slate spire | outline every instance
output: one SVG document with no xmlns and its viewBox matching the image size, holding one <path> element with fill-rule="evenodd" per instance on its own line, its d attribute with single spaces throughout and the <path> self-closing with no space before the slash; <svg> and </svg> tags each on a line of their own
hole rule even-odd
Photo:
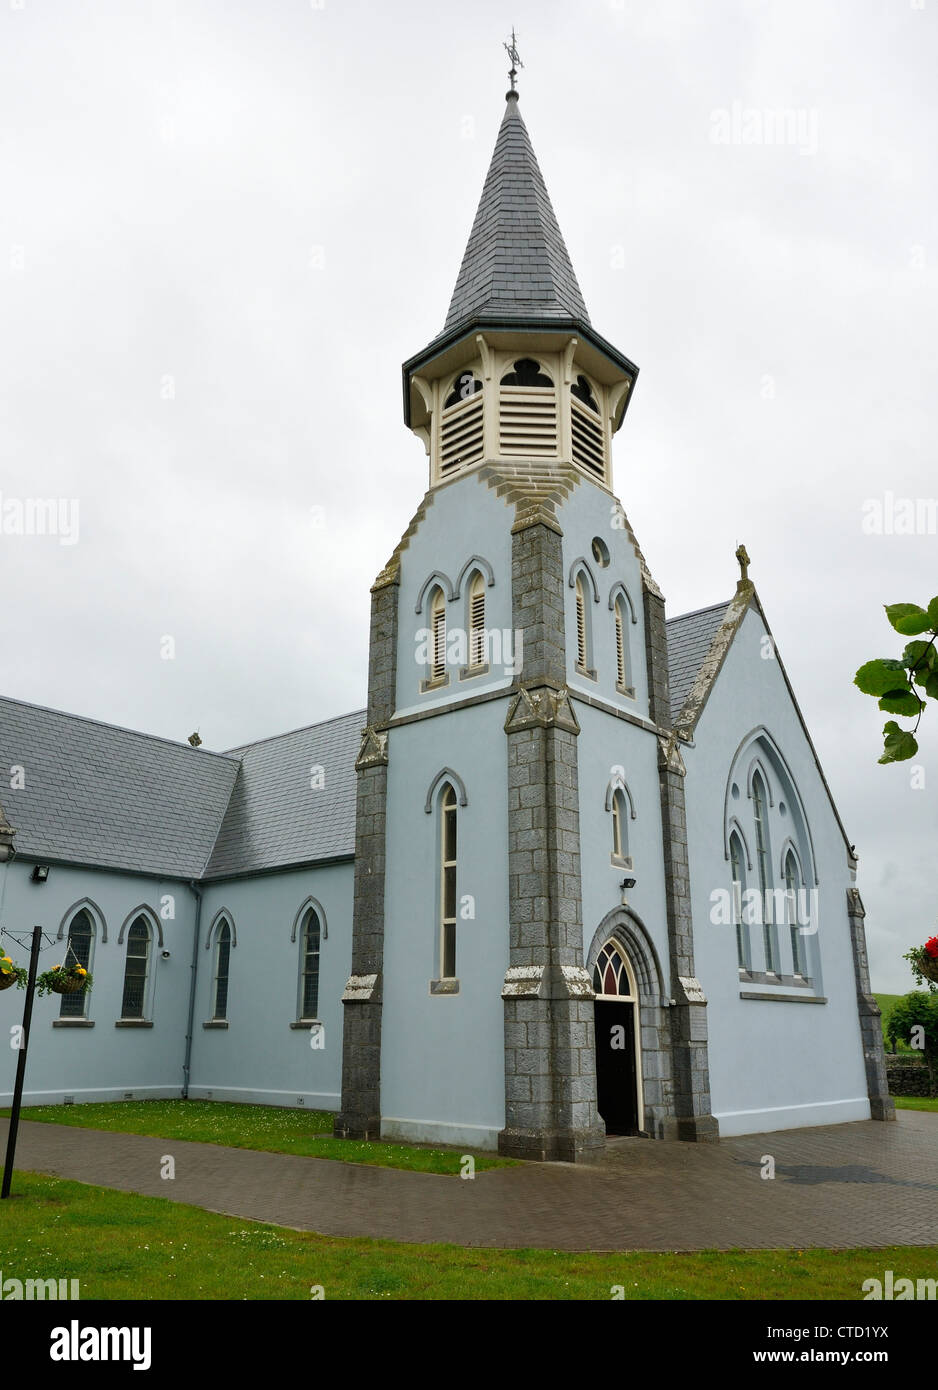
<svg viewBox="0 0 938 1390">
<path fill-rule="evenodd" d="M 508 91 L 506 108 L 442 334 L 446 335 L 471 321 L 576 321 L 589 325 L 587 310 L 518 104 L 518 92 Z"/>
</svg>

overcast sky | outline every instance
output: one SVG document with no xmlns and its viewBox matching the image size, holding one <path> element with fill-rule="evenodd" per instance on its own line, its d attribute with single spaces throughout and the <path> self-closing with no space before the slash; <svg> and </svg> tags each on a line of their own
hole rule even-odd
<svg viewBox="0 0 938 1390">
<path fill-rule="evenodd" d="M 906 765 L 878 767 L 883 716 L 851 683 L 862 661 L 902 650 L 880 605 L 938 594 L 935 534 L 864 534 L 864 504 L 936 497 L 937 0 L 600 0 L 596 3 L 365 4 L 339 0 L 0 0 L 0 495 L 78 499 L 78 539 L 0 534 L 0 693 L 178 739 L 198 728 L 207 748 L 222 749 L 343 713 L 364 704 L 370 585 L 407 525 L 428 484 L 424 448 L 402 425 L 400 364 L 440 331 L 504 108 L 507 63 L 501 45 L 513 20 L 523 61 L 520 103 L 595 327 L 640 366 L 641 376 L 615 451 L 615 486 L 673 615 L 730 597 L 738 574 L 733 549 L 745 540 L 756 585 L 860 862 L 875 988 L 902 992 L 913 984 L 900 954 L 936 929 L 938 707 L 923 721 L 920 788 Z"/>
</svg>

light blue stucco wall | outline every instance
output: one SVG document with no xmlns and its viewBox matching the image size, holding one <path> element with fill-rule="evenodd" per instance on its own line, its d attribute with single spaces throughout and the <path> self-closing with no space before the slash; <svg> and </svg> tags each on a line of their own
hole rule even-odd
<svg viewBox="0 0 938 1390">
<path fill-rule="evenodd" d="M 231 1100 L 337 1110 L 341 1099 L 342 993 L 350 971 L 353 867 L 351 863 L 231 880 L 204 887 L 190 1092 L 191 1097 Z M 311 1030 L 289 1027 L 298 1019 L 301 933 L 291 942 L 292 928 L 303 903 L 312 895 L 322 907 L 328 934 L 321 942 L 319 996 L 322 1048 L 311 1047 Z M 203 1025 L 212 1016 L 214 946 L 210 936 L 213 922 L 224 908 L 234 923 L 237 940 L 230 953 L 227 1029 L 206 1029 Z"/>
<path fill-rule="evenodd" d="M 45 884 L 31 883 L 32 863 L 15 859 L 7 868 L 3 902 L 3 924 L 27 944 L 18 950 L 5 935 L 4 944 L 17 964 L 28 965 L 30 929 L 38 923 L 55 942 L 40 954 L 39 972 L 64 962 L 66 941 L 56 939 L 69 910 L 86 897 L 99 909 L 108 935 L 96 930 L 91 966 L 95 984 L 87 998 L 86 1015 L 94 1027 L 55 1027 L 62 999 L 56 995 L 35 999 L 24 1092 L 27 1103 L 56 1103 L 71 1095 L 76 1102 L 121 1098 L 128 1092 L 135 1098 L 169 1097 L 181 1094 L 195 900 L 187 886 L 175 881 L 53 865 Z M 165 946 L 171 957 L 164 961 L 158 941 L 152 943 L 146 1015 L 153 1020 L 153 1028 L 115 1028 L 121 1012 L 126 946 L 117 943 L 124 920 L 143 904 L 158 915 L 171 907 L 175 916 L 161 918 Z M 11 1096 L 17 1055 L 9 1046 L 10 1028 L 21 1023 L 24 995 L 18 988 L 0 992 L 0 1099 Z"/>
<path fill-rule="evenodd" d="M 206 885 L 204 895 L 198 956 L 190 1090 L 193 1099 L 202 1097 L 337 1109 L 341 1090 L 342 992 L 350 969 L 353 867 L 350 863 Z M 5 871 L 3 925 L 26 936 L 36 921 L 54 938 L 69 910 L 86 897 L 99 909 L 108 933 L 97 932 L 91 965 L 94 982 L 85 1010 L 94 1027 L 54 1027 L 61 1006 L 58 995 L 35 1000 L 24 1095 L 27 1103 L 56 1103 L 71 1095 L 76 1101 L 175 1097 L 182 1092 L 197 897 L 187 884 L 87 869 L 53 866 L 45 885 L 31 883 L 32 863 L 15 860 Z M 117 944 L 121 924 L 143 904 L 162 917 L 163 944 L 153 941 L 145 1015 L 152 1028 L 114 1027 L 121 1013 L 126 946 Z M 323 1048 L 312 1049 L 310 1030 L 290 1029 L 299 1005 L 300 941 L 290 942 L 296 913 L 309 895 L 322 905 L 328 929 L 320 954 L 320 1013 Z M 222 906 L 230 911 L 237 930 L 237 945 L 231 952 L 227 1029 L 202 1029 L 211 1014 L 214 952 L 204 944 L 214 916 Z M 5 1039 L 22 1017 L 23 993 L 13 988 L 0 994 L 0 1030 Z M 17 1053 L 5 1046 L 0 1063 L 0 1099 L 11 1095 Z M 40 970 L 61 962 L 65 939 L 42 952 Z M 28 948 L 9 952 L 18 963 L 28 964 Z"/>
<path fill-rule="evenodd" d="M 381 1098 L 384 1133 L 395 1136 L 494 1147 L 504 1122 L 504 1043 L 502 986 L 508 965 L 508 840 L 506 739 L 503 729 L 507 701 L 498 700 L 391 730 L 390 739 Z M 457 902 L 471 896 L 474 917 L 458 917 L 456 935 L 458 994 L 430 995 L 430 982 L 439 977 L 439 796 L 435 794 L 430 815 L 425 812 L 426 795 L 435 775 L 447 766 L 460 775 L 469 803 L 458 810 Z"/>
<path fill-rule="evenodd" d="M 870 1118 L 845 893 L 852 880 L 846 862 L 847 848 L 777 661 L 763 656 L 765 628 L 757 612 L 750 609 L 735 638 L 698 725 L 693 748 L 685 749 L 685 789 L 697 973 L 708 1001 L 712 1107 L 724 1135 Z M 764 992 L 771 987 L 739 981 L 734 927 L 711 924 L 712 891 L 730 888 L 732 873 L 724 852 L 724 796 L 737 748 L 751 730 L 764 726 L 782 753 L 800 797 L 812 837 L 818 877 L 818 932 L 809 949 L 814 953 L 816 989 L 828 1001 L 824 1004 L 742 1000 L 740 990 Z M 769 815 L 770 852 L 776 884 L 780 884 L 779 852 L 791 825 L 791 809 L 784 818 L 777 802 L 787 800 L 776 779 Z M 742 821 L 751 820 L 751 804 L 744 785 L 748 758 L 738 780 L 742 796 L 734 806 Z M 791 972 L 791 947 L 787 927 L 779 930 L 783 973 Z M 751 927 L 755 966 L 761 964 L 760 927 Z M 749 885 L 758 883 L 754 865 Z"/>
</svg>

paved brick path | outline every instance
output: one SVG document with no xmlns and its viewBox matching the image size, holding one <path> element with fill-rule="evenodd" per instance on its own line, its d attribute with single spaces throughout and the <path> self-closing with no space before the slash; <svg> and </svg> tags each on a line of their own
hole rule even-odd
<svg viewBox="0 0 938 1390">
<path fill-rule="evenodd" d="M 586 1250 L 882 1246 L 887 1244 L 938 1245 L 938 1114 L 903 1111 L 895 1124 L 864 1122 L 723 1140 L 717 1145 L 696 1145 L 635 1139 L 612 1140 L 605 1161 L 594 1167 L 532 1164 L 478 1174 L 473 1181 L 316 1159 L 28 1122 L 21 1125 L 17 1155 L 18 1167 L 192 1204 L 233 1215 L 326 1234 L 465 1245 Z M 169 1152 L 175 1157 L 175 1181 L 160 1179 L 160 1158 Z M 759 1175 L 762 1155 L 774 1156 L 777 1177 L 770 1182 Z M 0 1144 L 5 1143 L 6 1121 L 0 1121 Z"/>
</svg>

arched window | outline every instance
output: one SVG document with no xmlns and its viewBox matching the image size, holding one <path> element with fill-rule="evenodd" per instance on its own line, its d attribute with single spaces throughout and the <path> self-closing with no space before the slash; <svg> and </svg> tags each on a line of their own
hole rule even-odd
<svg viewBox="0 0 938 1390">
<path fill-rule="evenodd" d="M 594 991 L 598 996 L 633 999 L 637 998 L 635 986 L 623 955 L 614 941 L 608 941 L 601 950 L 594 966 L 592 980 Z"/>
<path fill-rule="evenodd" d="M 127 1020 L 144 1018 L 151 943 L 150 925 L 144 915 L 139 915 L 127 931 L 127 947 L 121 1013 L 121 1018 Z"/>
<path fill-rule="evenodd" d="M 94 923 L 91 915 L 87 909 L 80 909 L 69 923 L 66 950 L 61 965 L 81 964 L 90 974 L 94 932 Z M 88 994 L 87 989 L 79 992 L 61 995 L 60 1018 L 84 1018 L 86 1013 Z"/>
<path fill-rule="evenodd" d="M 217 931 L 216 939 L 213 984 L 213 1020 L 221 1021 L 227 1019 L 227 1013 L 231 935 L 231 927 L 227 920 L 223 919 Z"/>
<path fill-rule="evenodd" d="M 765 790 L 761 775 L 757 772 L 752 775 L 752 797 L 756 844 L 756 853 L 761 901 L 765 958 L 765 968 L 767 972 L 778 973 L 777 939 L 774 926 L 771 920 L 774 913 L 768 908 L 771 879 Z"/>
<path fill-rule="evenodd" d="M 446 676 L 446 622 L 445 601 L 442 589 L 436 588 L 431 595 L 430 604 L 431 654 L 430 683 L 442 683 Z"/>
<path fill-rule="evenodd" d="M 320 961 L 321 926 L 318 914 L 310 908 L 305 917 L 300 937 L 300 1018 L 304 1021 L 318 1019 L 319 970 Z"/>
<path fill-rule="evenodd" d="M 440 795 L 440 910 L 439 979 L 456 979 L 457 833 L 457 797 L 453 786 L 447 782 Z"/>
<path fill-rule="evenodd" d="M 447 397 L 444 402 L 444 410 L 463 402 L 482 390 L 482 382 L 470 371 L 463 371 L 455 380 Z"/>
<path fill-rule="evenodd" d="M 613 831 L 612 861 L 631 868 L 631 860 L 629 848 L 628 821 L 628 809 L 625 794 L 621 788 L 617 788 L 613 793 L 611 806 Z"/>
<path fill-rule="evenodd" d="M 577 378 L 575 383 L 571 385 L 571 394 L 581 401 L 593 411 L 599 414 L 599 407 L 593 395 L 589 380 L 581 373 Z"/>
<path fill-rule="evenodd" d="M 469 668 L 472 669 L 484 666 L 486 661 L 485 638 L 485 581 L 481 573 L 476 572 L 471 582 L 468 601 L 469 613 L 468 629 L 469 633 Z"/>
<path fill-rule="evenodd" d="M 743 850 L 738 835 L 733 833 L 730 840 L 730 855 L 732 871 L 732 892 L 733 916 L 736 932 L 738 967 L 743 970 L 750 970 L 750 949 L 748 924 L 744 923 L 742 908 L 743 896 L 746 891 L 746 885 Z"/>
<path fill-rule="evenodd" d="M 808 975 L 805 945 L 805 938 L 801 931 L 798 916 L 798 892 L 802 885 L 800 875 L 794 855 L 790 850 L 785 860 L 786 899 L 791 938 L 793 965 L 794 973 L 804 978 Z"/>
<path fill-rule="evenodd" d="M 589 653 L 587 607 L 582 575 L 577 575 L 575 587 L 576 614 L 577 668 L 581 673 L 586 674 L 589 670 Z"/>
<path fill-rule="evenodd" d="M 624 693 L 630 690 L 631 684 L 629 665 L 627 618 L 623 601 L 621 597 L 615 601 L 615 627 L 617 674 L 617 688 Z"/>
<path fill-rule="evenodd" d="M 553 386 L 552 379 L 542 371 L 540 364 L 535 359 L 523 358 L 513 362 L 513 370 L 502 377 L 500 385 L 505 386 L 538 387 L 548 388 Z"/>
</svg>

